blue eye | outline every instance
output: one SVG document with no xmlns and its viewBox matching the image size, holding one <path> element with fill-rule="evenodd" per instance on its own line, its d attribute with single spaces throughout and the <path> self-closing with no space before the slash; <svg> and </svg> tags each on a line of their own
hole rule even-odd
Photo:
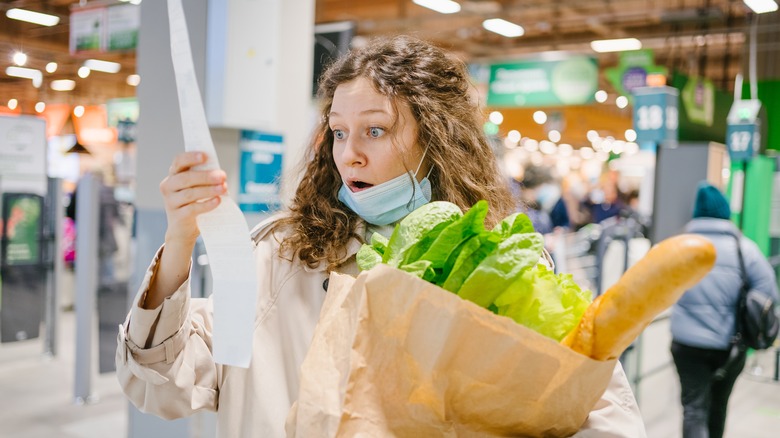
<svg viewBox="0 0 780 438">
<path fill-rule="evenodd" d="M 378 138 L 384 135 L 385 131 L 383 128 L 377 127 L 372 127 L 369 129 L 369 133 L 370 137 L 374 138 Z"/>
<path fill-rule="evenodd" d="M 338 129 L 335 129 L 332 131 L 335 139 L 338 140 L 342 140 L 346 138 L 346 134 L 342 130 Z"/>
</svg>

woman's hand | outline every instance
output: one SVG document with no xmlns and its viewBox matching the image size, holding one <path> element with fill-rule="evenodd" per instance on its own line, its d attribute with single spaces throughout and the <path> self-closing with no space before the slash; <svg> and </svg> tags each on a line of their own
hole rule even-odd
<svg viewBox="0 0 780 438">
<path fill-rule="evenodd" d="M 151 280 L 145 299 L 140 304 L 143 308 L 150 309 L 156 308 L 182 285 L 188 276 L 191 256 L 199 232 L 196 220 L 197 215 L 214 210 L 220 203 L 219 196 L 227 193 L 226 176 L 222 170 L 196 170 L 192 168 L 206 162 L 207 158 L 203 152 L 186 152 L 176 156 L 170 168 L 169 175 L 160 183 L 160 189 L 163 195 L 167 220 L 167 227 L 164 250 L 155 273 Z"/>
<path fill-rule="evenodd" d="M 199 233 L 196 221 L 196 216 L 214 210 L 220 204 L 220 195 L 227 193 L 226 176 L 222 170 L 194 170 L 193 168 L 206 162 L 207 156 L 201 152 L 185 152 L 175 157 L 169 171 L 169 175 L 160 183 L 160 190 L 163 196 L 168 224 L 165 239 L 167 244 L 173 243 L 190 244 L 194 245 Z"/>
</svg>

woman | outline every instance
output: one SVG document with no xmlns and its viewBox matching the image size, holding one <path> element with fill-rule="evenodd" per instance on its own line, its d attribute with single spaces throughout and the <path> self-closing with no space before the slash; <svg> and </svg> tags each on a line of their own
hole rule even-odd
<svg viewBox="0 0 780 438">
<path fill-rule="evenodd" d="M 259 289 L 252 362 L 248 370 L 216 364 L 211 355 L 211 300 L 189 299 L 188 272 L 191 252 L 198 232 L 194 217 L 215 207 L 226 190 L 224 172 L 192 170 L 205 158 L 193 152 L 176 156 L 169 175 L 161 184 L 169 223 L 165 243 L 149 269 L 120 336 L 117 358 L 119 379 L 127 395 L 140 409 L 167 418 L 183 417 L 201 409 L 217 410 L 219 436 L 283 437 L 286 415 L 297 395 L 299 367 L 307 351 L 323 303 L 330 270 L 356 274 L 355 252 L 372 232 L 390 233 L 395 222 L 432 199 L 451 201 L 465 210 L 482 198 L 490 203 L 489 227 L 512 211 L 512 202 L 498 170 L 492 151 L 481 131 L 482 120 L 477 104 L 469 99 L 470 86 L 466 66 L 427 43 L 406 37 L 377 41 L 338 60 L 324 74 L 319 85 L 322 117 L 308 151 L 309 163 L 288 211 L 258 226 L 253 232 Z M 612 385 L 595 407 L 584 429 L 618 436 L 635 437 L 645 435 L 640 416 L 622 370 L 616 367 Z"/>
<path fill-rule="evenodd" d="M 730 342 L 735 330 L 736 307 L 743 282 L 743 275 L 738 252 L 741 252 L 744 263 L 744 276 L 750 287 L 778 295 L 774 272 L 756 244 L 742 235 L 730 219 L 731 214 L 728 201 L 718 189 L 705 181 L 698 186 L 692 221 L 687 224 L 686 232 L 700 234 L 712 241 L 717 251 L 717 261 L 711 272 L 694 287 L 685 293 L 673 308 L 671 319 L 672 342 L 671 351 L 681 384 L 681 400 L 683 407 L 683 438 L 720 438 L 724 433 L 728 401 L 735 382 L 745 364 L 745 353 L 729 364 L 724 377 L 716 376 L 716 371 L 725 365 L 729 358 Z"/>
</svg>

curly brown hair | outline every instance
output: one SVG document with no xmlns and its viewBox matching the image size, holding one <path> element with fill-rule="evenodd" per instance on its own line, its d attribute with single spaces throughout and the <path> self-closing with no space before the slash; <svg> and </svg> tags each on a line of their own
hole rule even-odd
<svg viewBox="0 0 780 438">
<path fill-rule="evenodd" d="M 330 65 L 320 78 L 318 94 L 322 116 L 317 126 L 307 152 L 310 159 L 289 208 L 290 214 L 278 221 L 273 228 L 289 227 L 292 231 L 281 243 L 282 252 L 297 257 L 312 268 L 325 261 L 329 270 L 336 269 L 345 256 L 347 243 L 353 238 L 364 240 L 356 231 L 362 220 L 337 199 L 342 180 L 335 163 L 332 149 L 334 138 L 327 122 L 336 88 L 341 84 L 360 78 L 367 78 L 379 93 L 388 96 L 395 105 L 402 102 L 409 106 L 418 126 L 417 143 L 428 148 L 426 157 L 432 168 L 429 177 L 432 188 L 432 199 L 452 202 L 465 211 L 479 200 L 487 200 L 491 208 L 485 223 L 490 227 L 512 212 L 514 205 L 505 181 L 498 168 L 494 154 L 482 130 L 484 117 L 477 103 L 469 97 L 470 83 L 466 65 L 433 45 L 409 36 L 399 36 L 387 39 L 378 39 L 359 49 L 354 49 Z"/>
</svg>

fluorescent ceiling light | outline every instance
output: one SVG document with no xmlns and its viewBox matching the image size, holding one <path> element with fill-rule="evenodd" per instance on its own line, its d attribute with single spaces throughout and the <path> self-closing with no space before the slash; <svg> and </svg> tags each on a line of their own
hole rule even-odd
<svg viewBox="0 0 780 438">
<path fill-rule="evenodd" d="M 746 5 L 752 10 L 756 13 L 759 14 L 777 11 L 778 9 L 778 4 L 773 0 L 743 0 Z"/>
<path fill-rule="evenodd" d="M 638 50 L 642 48 L 642 42 L 635 38 L 626 38 L 622 39 L 600 40 L 595 40 L 590 43 L 593 50 L 600 53 L 621 51 Z"/>
<path fill-rule="evenodd" d="M 6 67 L 6 74 L 9 76 L 30 79 L 32 80 L 33 84 L 36 88 L 40 87 L 42 83 L 42 74 L 40 70 L 28 68 L 12 66 Z"/>
<path fill-rule="evenodd" d="M 108 73 L 116 73 L 120 71 L 121 67 L 120 63 L 99 60 L 93 59 L 89 59 L 84 62 L 83 66 L 88 68 L 91 70 L 103 72 Z"/>
<path fill-rule="evenodd" d="M 523 35 L 524 31 L 523 27 L 502 19 L 494 18 L 496 19 L 490 19 L 483 21 L 483 27 L 487 30 L 501 35 L 507 37 L 518 37 Z"/>
<path fill-rule="evenodd" d="M 433 10 L 439 12 L 443 14 L 448 14 L 455 13 L 459 12 L 461 8 L 460 4 L 450 0 L 413 0 L 413 3 Z"/>
<path fill-rule="evenodd" d="M 6 15 L 8 18 L 27 22 L 44 26 L 53 26 L 59 23 L 60 19 L 58 16 L 51 15 L 17 8 L 7 10 Z"/>
<path fill-rule="evenodd" d="M 75 81 L 67 79 L 62 79 L 60 80 L 55 80 L 50 83 L 51 89 L 57 91 L 72 91 L 75 87 Z"/>
</svg>

